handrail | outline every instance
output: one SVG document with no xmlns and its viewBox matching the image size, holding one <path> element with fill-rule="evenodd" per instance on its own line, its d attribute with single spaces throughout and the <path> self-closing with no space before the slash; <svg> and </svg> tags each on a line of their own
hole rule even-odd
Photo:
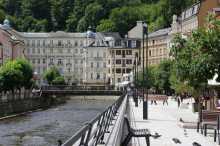
<svg viewBox="0 0 220 146">
<path fill-rule="evenodd" d="M 101 144 L 105 143 L 103 142 L 105 134 L 106 133 L 109 131 L 110 126 L 112 123 L 116 114 L 124 99 L 125 95 L 122 95 L 118 100 L 108 107 L 105 111 L 98 115 L 93 119 L 89 122 L 87 123 L 76 133 L 64 143 L 63 142 L 62 146 L 71 146 L 75 145 L 86 146 L 96 146 L 97 144 Z"/>
<path fill-rule="evenodd" d="M 44 85 L 46 86 L 42 86 L 41 89 L 44 90 L 113 90 L 115 89 L 111 86 L 82 86 L 66 85 Z"/>
</svg>

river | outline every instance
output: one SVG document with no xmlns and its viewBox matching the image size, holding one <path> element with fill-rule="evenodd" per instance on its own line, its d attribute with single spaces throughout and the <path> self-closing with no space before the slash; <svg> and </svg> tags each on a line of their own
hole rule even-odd
<svg viewBox="0 0 220 146">
<path fill-rule="evenodd" d="M 67 101 L 66 104 L 51 108 L 47 110 L 35 112 L 21 116 L 0 121 L 0 146 L 57 146 L 57 140 L 60 139 L 63 141 L 67 140 L 70 137 L 78 130 L 83 126 L 86 121 L 89 121 L 107 108 L 107 106 L 114 102 L 113 100 L 80 100 L 74 99 Z"/>
</svg>

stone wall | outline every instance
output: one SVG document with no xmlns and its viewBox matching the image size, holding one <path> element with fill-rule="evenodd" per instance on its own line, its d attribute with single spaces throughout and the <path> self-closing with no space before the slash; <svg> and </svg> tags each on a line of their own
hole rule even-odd
<svg viewBox="0 0 220 146">
<path fill-rule="evenodd" d="M 50 97 L 39 97 L 37 98 L 31 98 L 23 99 L 12 101 L 0 101 L 0 117 L 3 117 L 11 115 L 18 114 L 22 113 L 39 109 L 46 108 L 47 108 L 54 104 L 56 100 L 54 98 Z"/>
</svg>

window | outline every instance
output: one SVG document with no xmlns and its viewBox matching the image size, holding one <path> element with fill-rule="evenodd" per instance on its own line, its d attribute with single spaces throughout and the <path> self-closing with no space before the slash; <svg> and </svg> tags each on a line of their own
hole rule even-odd
<svg viewBox="0 0 220 146">
<path fill-rule="evenodd" d="M 35 54 L 35 48 L 32 48 L 32 53 Z"/>
<path fill-rule="evenodd" d="M 126 73 L 130 73 L 132 70 L 128 68 L 126 69 Z"/>
<path fill-rule="evenodd" d="M 53 43 L 53 40 L 50 40 L 50 44 L 52 47 Z"/>
<path fill-rule="evenodd" d="M 98 61 L 97 63 L 97 67 L 98 69 L 100 65 Z"/>
<path fill-rule="evenodd" d="M 58 40 L 58 46 L 62 46 L 62 44 L 61 40 Z"/>
<path fill-rule="evenodd" d="M 118 78 L 118 82 L 121 82 L 121 78 Z"/>
<path fill-rule="evenodd" d="M 32 45 L 34 48 L 35 44 L 35 40 L 32 40 Z"/>
<path fill-rule="evenodd" d="M 83 41 L 81 39 L 80 44 L 80 46 L 83 46 Z"/>
<path fill-rule="evenodd" d="M 45 40 L 43 40 L 43 46 L 45 46 Z"/>
<path fill-rule="evenodd" d="M 78 49 L 75 49 L 75 53 L 77 54 L 78 53 Z"/>
<path fill-rule="evenodd" d="M 91 62 L 91 68 L 93 68 L 93 62 Z"/>
<path fill-rule="evenodd" d="M 53 65 L 53 58 L 50 58 L 50 65 L 52 63 Z"/>
<path fill-rule="evenodd" d="M 27 52 L 27 54 L 30 54 L 30 49 L 28 47 Z"/>
<path fill-rule="evenodd" d="M 106 80 L 106 73 L 103 73 L 103 79 Z"/>
<path fill-rule="evenodd" d="M 83 54 L 83 49 L 80 49 L 80 53 Z"/>
<path fill-rule="evenodd" d="M 81 60 L 81 64 L 83 64 L 83 60 Z"/>
<path fill-rule="evenodd" d="M 78 60 L 75 60 L 75 64 L 78 64 Z"/>
<path fill-rule="evenodd" d="M 92 51 L 90 55 L 92 59 L 93 56 L 93 52 Z"/>
<path fill-rule="evenodd" d="M 116 71 L 116 73 L 121 73 L 121 68 L 117 68 Z"/>
<path fill-rule="evenodd" d="M 43 49 L 43 53 L 46 53 L 46 51 L 44 47 Z"/>
<path fill-rule="evenodd" d="M 38 54 L 40 54 L 40 48 L 38 48 Z"/>
<path fill-rule="evenodd" d="M 132 48 L 135 48 L 136 46 L 136 41 L 134 40 L 132 40 Z"/>
<path fill-rule="evenodd" d="M 50 48 L 50 53 L 53 53 L 53 48 Z"/>
<path fill-rule="evenodd" d="M 121 50 L 116 50 L 116 55 L 121 55 Z"/>
<path fill-rule="evenodd" d="M 151 50 L 149 50 L 149 56 L 153 55 L 152 54 Z"/>
<path fill-rule="evenodd" d="M 40 64 L 40 59 L 38 59 L 38 64 Z"/>
<path fill-rule="evenodd" d="M 121 72 L 126 73 L 126 70 L 124 69 L 121 70 L 123 71 Z"/>
<path fill-rule="evenodd" d="M 117 64 L 121 64 L 121 60 L 118 60 L 117 58 L 116 63 Z"/>
<path fill-rule="evenodd" d="M 77 40 L 74 45 L 77 46 L 78 46 Z"/>
<path fill-rule="evenodd" d="M 35 64 L 35 59 L 34 60 L 33 58 L 32 63 Z"/>
<path fill-rule="evenodd" d="M 97 52 L 97 57 L 99 57 L 99 52 Z"/>
<path fill-rule="evenodd" d="M 98 81 L 100 78 L 100 74 L 98 72 L 96 78 Z"/>
<path fill-rule="evenodd" d="M 47 63 L 46 62 L 46 59 L 44 57 L 43 59 L 43 64 Z"/>
<path fill-rule="evenodd" d="M 37 41 L 37 46 L 40 46 L 40 40 Z"/>
<path fill-rule="evenodd" d="M 103 68 L 106 68 L 106 63 L 104 61 L 103 66 Z"/>
<path fill-rule="evenodd" d="M 111 51 L 112 55 L 112 57 L 115 53 L 115 51 L 114 50 Z"/>
<path fill-rule="evenodd" d="M 155 44 L 155 40 L 153 40 L 152 42 L 153 46 Z"/>
<path fill-rule="evenodd" d="M 132 50 L 126 50 L 126 55 L 132 55 Z"/>
<path fill-rule="evenodd" d="M 58 65 L 62 65 L 63 64 L 62 59 L 58 59 Z"/>
<path fill-rule="evenodd" d="M 30 40 L 27 41 L 27 46 L 31 45 L 30 44 Z"/>
<path fill-rule="evenodd" d="M 93 81 L 93 73 L 92 74 L 91 72 L 90 77 Z"/>
<path fill-rule="evenodd" d="M 126 62 L 126 64 L 132 64 L 132 60 L 131 59 L 127 59 Z"/>
<path fill-rule="evenodd" d="M 69 74 L 71 71 L 71 69 L 70 68 L 67 69 L 68 71 Z"/>
</svg>

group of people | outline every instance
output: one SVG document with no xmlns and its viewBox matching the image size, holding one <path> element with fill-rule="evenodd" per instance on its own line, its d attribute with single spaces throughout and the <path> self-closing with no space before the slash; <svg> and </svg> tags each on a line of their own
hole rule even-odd
<svg viewBox="0 0 220 146">
<path fill-rule="evenodd" d="M 168 106 L 168 97 L 165 95 L 150 95 L 151 103 L 152 106 L 153 104 L 157 105 L 157 101 L 163 101 L 163 105 L 167 104 Z"/>
</svg>

